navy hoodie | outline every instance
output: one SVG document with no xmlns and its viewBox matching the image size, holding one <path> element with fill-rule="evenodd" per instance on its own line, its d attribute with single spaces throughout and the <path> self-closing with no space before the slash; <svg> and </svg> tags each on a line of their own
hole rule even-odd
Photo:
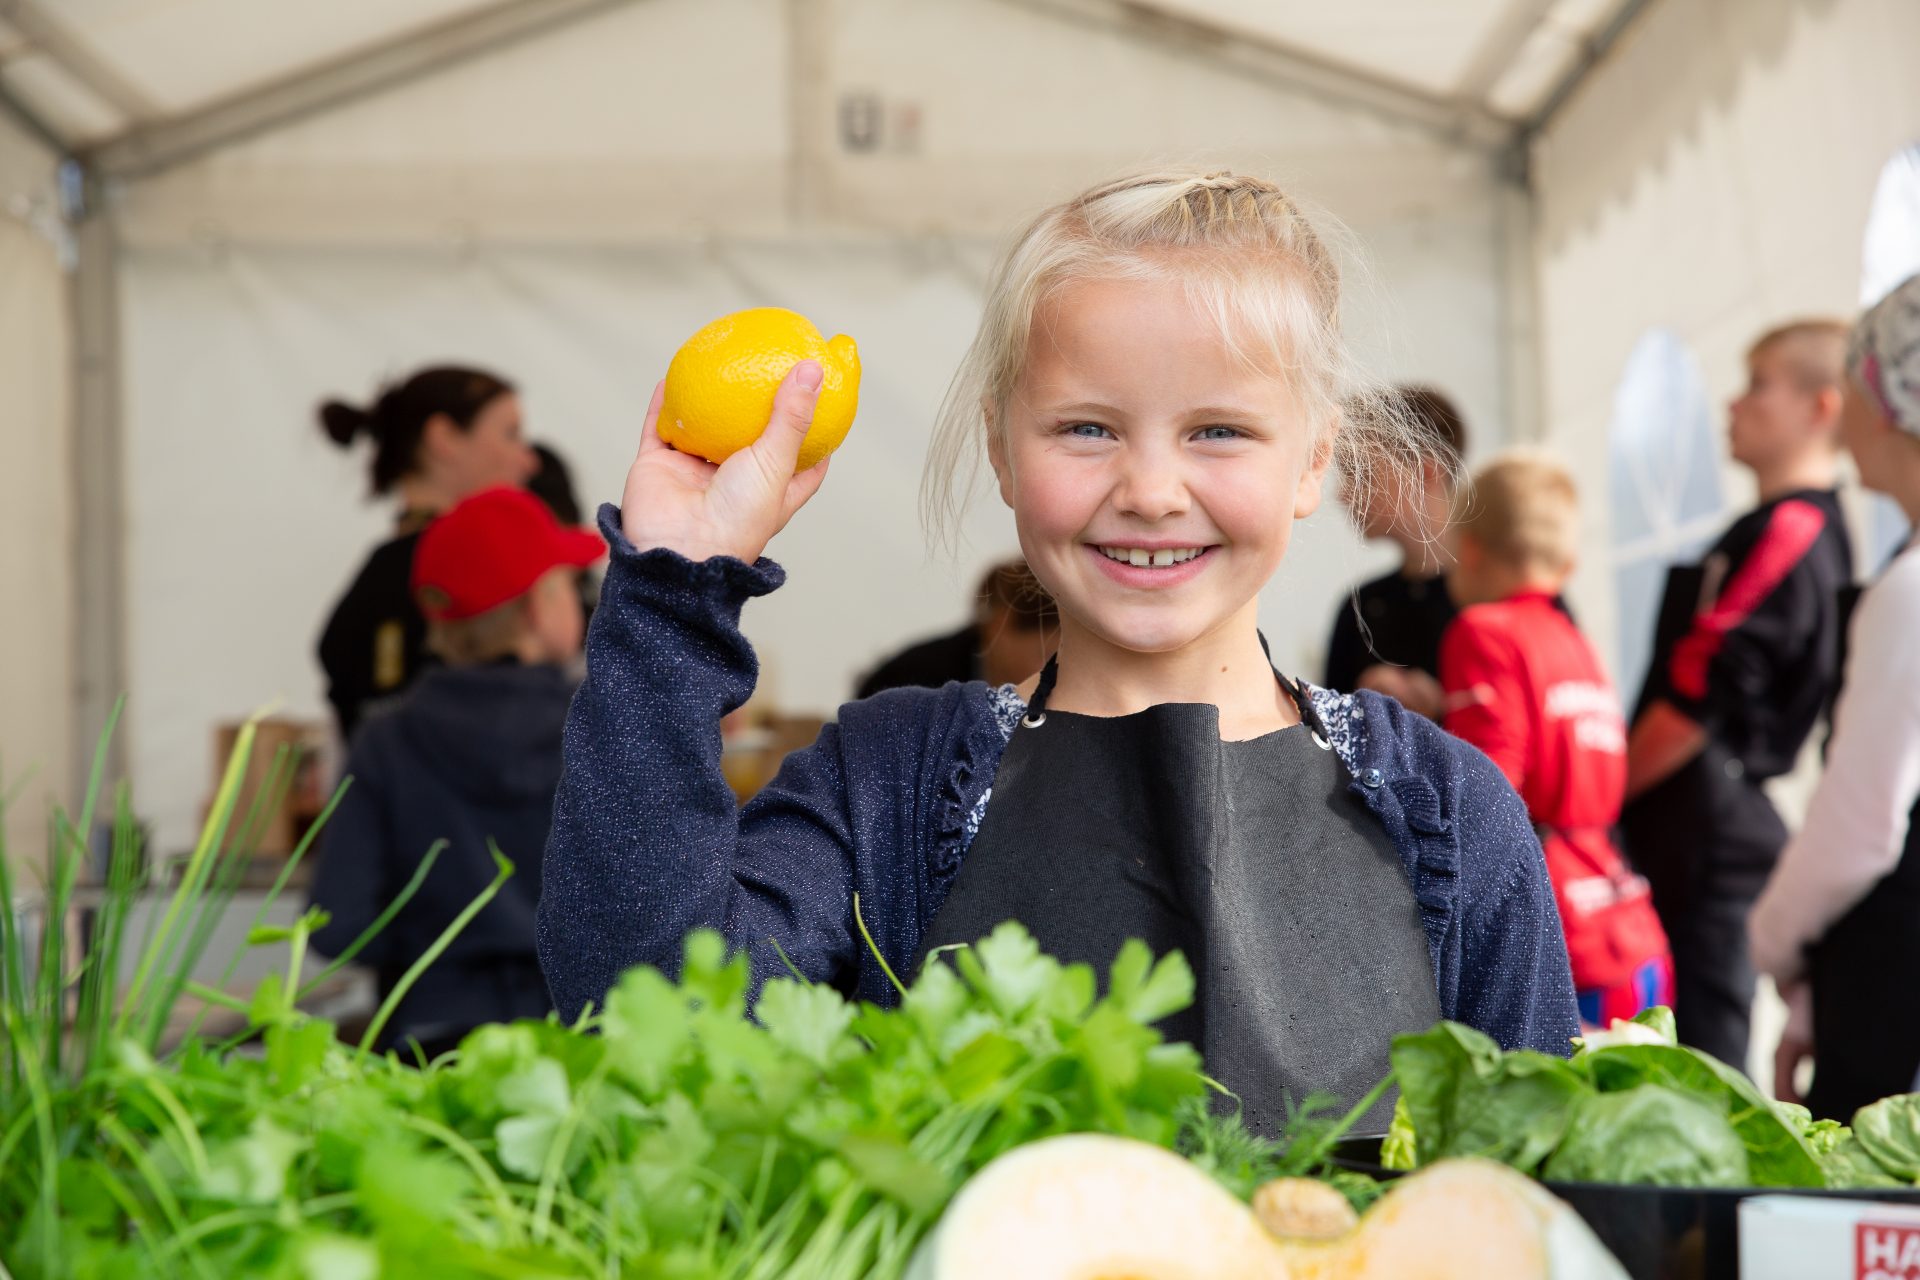
<svg viewBox="0 0 1920 1280">
<path fill-rule="evenodd" d="M 536 956 L 535 909 L 540 895 L 541 863 L 562 763 L 562 733 L 574 682 L 560 667 L 505 662 L 487 666 L 431 669 L 394 708 L 365 722 L 354 740 L 346 771 L 352 782 L 323 834 L 311 900 L 333 917 L 312 941 L 322 954 L 337 955 L 371 924 L 413 876 L 430 847 L 444 839 L 447 844 L 416 895 L 355 960 L 376 972 L 382 997 L 496 875 L 489 840 L 516 865 L 514 875 L 410 990 L 386 1029 L 386 1046 L 412 1037 L 437 1047 L 480 1023 L 543 1015 L 550 1006 Z"/>
</svg>

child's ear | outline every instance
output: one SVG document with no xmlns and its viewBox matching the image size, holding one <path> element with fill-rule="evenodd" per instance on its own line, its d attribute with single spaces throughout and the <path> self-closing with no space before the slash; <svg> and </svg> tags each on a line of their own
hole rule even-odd
<svg viewBox="0 0 1920 1280">
<path fill-rule="evenodd" d="M 1451 551 L 1455 564 L 1462 570 L 1470 574 L 1478 571 L 1485 558 L 1485 546 L 1477 537 L 1463 529 L 1455 528 L 1451 534 Z"/>
<path fill-rule="evenodd" d="M 982 410 L 986 433 L 988 459 L 996 477 L 998 489 L 1003 502 L 1010 509 L 1014 507 L 1012 486 L 1013 478 L 1004 433 L 993 405 L 983 399 Z"/>
<path fill-rule="evenodd" d="M 1837 436 L 1840 420 L 1844 405 L 1844 394 L 1839 387 L 1829 386 L 1821 389 L 1816 396 L 1816 422 L 1823 432 Z"/>
<path fill-rule="evenodd" d="M 1323 497 L 1326 476 L 1333 459 L 1335 437 L 1338 429 L 1337 420 L 1320 432 L 1296 488 L 1293 516 L 1296 520 L 1306 518 L 1317 510 Z"/>
</svg>

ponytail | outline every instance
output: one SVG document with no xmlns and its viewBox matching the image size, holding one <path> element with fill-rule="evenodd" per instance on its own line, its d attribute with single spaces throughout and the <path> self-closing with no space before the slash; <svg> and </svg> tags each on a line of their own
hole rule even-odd
<svg viewBox="0 0 1920 1280">
<path fill-rule="evenodd" d="M 463 431 L 470 430 L 482 410 L 496 398 L 514 391 L 512 384 L 490 372 L 458 365 L 425 368 L 403 381 L 386 386 L 371 408 L 362 408 L 337 400 L 328 400 L 318 409 L 318 420 L 327 437 L 339 447 L 349 449 L 362 433 L 373 438 L 376 447 L 370 465 L 370 488 L 374 496 L 384 496 L 418 469 L 418 456 L 426 425 L 435 415 L 444 415 Z"/>
<path fill-rule="evenodd" d="M 338 400 L 329 400 L 320 407 L 318 414 L 322 429 L 331 441 L 340 448 L 349 448 L 357 436 L 364 431 L 371 431 L 374 421 L 373 415 L 367 411 Z"/>
</svg>

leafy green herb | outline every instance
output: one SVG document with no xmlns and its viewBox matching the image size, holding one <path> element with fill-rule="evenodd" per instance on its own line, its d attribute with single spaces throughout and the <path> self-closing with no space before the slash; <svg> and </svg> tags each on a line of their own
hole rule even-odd
<svg viewBox="0 0 1920 1280">
<path fill-rule="evenodd" d="M 1246 1128 L 1239 1112 L 1220 1112 L 1202 1098 L 1189 1099 L 1179 1110 L 1180 1134 L 1175 1147 L 1237 1197 L 1248 1200 L 1261 1185 L 1278 1178 L 1309 1177 L 1325 1180 L 1343 1193 L 1357 1211 L 1364 1211 L 1385 1189 L 1373 1178 L 1332 1165 L 1331 1149 L 1377 1099 L 1371 1095 L 1358 1106 L 1342 1115 L 1331 1097 L 1312 1094 L 1294 1110 L 1282 1135 L 1276 1139 L 1254 1134 Z"/>
<path fill-rule="evenodd" d="M 1353 1120 L 1307 1105 L 1282 1143 L 1259 1139 L 1205 1109 L 1212 1089 L 1191 1046 L 1163 1043 L 1153 1024 L 1192 1001 L 1193 974 L 1177 954 L 1156 959 L 1137 941 L 1120 951 L 1102 997 L 1091 968 L 1052 960 L 1015 924 L 925 967 L 893 1010 L 852 1002 L 828 988 L 783 979 L 766 983 L 749 1017 L 749 965 L 711 932 L 688 937 L 677 979 L 646 968 L 625 974 L 596 1018 L 481 1027 L 442 1060 L 421 1065 L 366 1050 L 394 1003 L 391 997 L 357 1049 L 299 1010 L 315 912 L 286 927 L 255 927 L 249 945 L 285 949 L 287 965 L 244 1000 L 187 981 L 233 888 L 261 813 L 234 813 L 245 733 L 203 834 L 148 938 L 135 950 L 124 939 L 142 863 L 125 789 L 118 790 L 113 872 L 84 963 L 0 913 L 0 1274 L 16 1278 L 273 1276 L 278 1280 L 361 1280 L 383 1274 L 441 1278 L 639 1276 L 684 1280 L 770 1280 L 782 1276 L 883 1280 L 901 1275 L 914 1247 L 967 1176 L 1009 1148 L 1057 1133 L 1093 1130 L 1186 1147 L 1244 1194 L 1264 1175 L 1323 1171 L 1332 1139 Z M 161 1039 L 186 991 L 248 1018 L 250 1047 Z M 72 903 L 88 821 L 57 824 L 47 914 L 64 919 Z M 401 983 L 430 965 L 483 895 Z M 1362 1200 L 1372 1184 L 1346 1178 L 1348 1194 Z M 14 900 L 0 848 L 0 894 Z"/>
</svg>

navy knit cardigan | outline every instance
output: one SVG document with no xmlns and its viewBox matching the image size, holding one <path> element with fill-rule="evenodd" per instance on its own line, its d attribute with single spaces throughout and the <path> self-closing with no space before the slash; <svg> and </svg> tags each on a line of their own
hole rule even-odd
<svg viewBox="0 0 1920 1280">
<path fill-rule="evenodd" d="M 665 549 L 638 553 L 622 536 L 617 508 L 605 506 L 599 519 L 613 555 L 587 641 L 587 676 L 571 707 L 538 914 L 540 960 L 564 1016 L 602 999 L 624 969 L 643 963 L 677 971 L 682 938 L 693 927 L 713 927 L 750 953 L 756 982 L 786 971 L 770 939 L 809 977 L 881 1005 L 896 996 L 854 927 L 853 899 L 887 962 L 905 975 L 964 858 L 1020 707 L 1017 695 L 978 682 L 893 691 L 844 706 L 811 747 L 789 756 L 775 780 L 740 811 L 721 771 L 719 721 L 753 692 L 758 663 L 738 624 L 745 600 L 776 590 L 785 576 L 773 562 L 717 558 L 695 563 Z M 1485 1031 L 1503 1045 L 1565 1054 L 1578 1028 L 1568 960 L 1543 856 L 1521 801 L 1485 755 L 1382 696 L 1312 691 L 1316 706 L 1361 798 L 1399 850 L 1421 911 L 1443 1014 Z"/>
</svg>

